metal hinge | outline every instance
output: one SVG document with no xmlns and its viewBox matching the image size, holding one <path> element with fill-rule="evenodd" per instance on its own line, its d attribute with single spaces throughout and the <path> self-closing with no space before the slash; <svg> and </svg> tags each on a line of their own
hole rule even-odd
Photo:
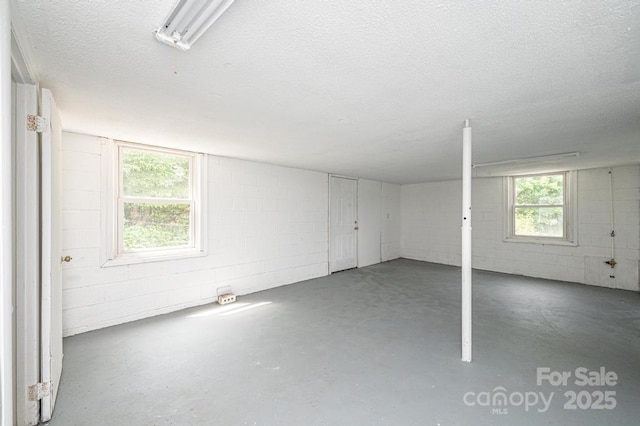
<svg viewBox="0 0 640 426">
<path fill-rule="evenodd" d="M 28 387 L 28 397 L 30 401 L 36 401 L 40 400 L 45 396 L 49 395 L 50 391 L 50 382 L 45 383 L 38 383 Z"/>
<path fill-rule="evenodd" d="M 50 124 L 48 119 L 44 117 L 29 114 L 27 117 L 27 130 L 36 132 L 40 133 L 45 132 L 50 130 Z"/>
</svg>

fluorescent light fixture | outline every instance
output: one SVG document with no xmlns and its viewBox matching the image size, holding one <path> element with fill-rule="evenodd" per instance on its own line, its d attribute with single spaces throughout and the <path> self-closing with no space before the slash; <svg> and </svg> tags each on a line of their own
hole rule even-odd
<svg viewBox="0 0 640 426">
<path fill-rule="evenodd" d="M 545 156 L 533 157 L 519 159 L 507 160 L 495 162 L 476 164 L 473 165 L 474 168 L 481 167 L 495 166 L 504 165 L 513 165 L 533 163 L 537 163 L 560 160 L 579 156 L 579 152 L 571 152 L 569 153 L 564 153 Z"/>
<path fill-rule="evenodd" d="M 206 31 L 228 8 L 232 4 L 234 0 L 179 0 L 173 10 L 155 34 L 157 39 L 164 43 L 185 51 L 189 49 Z"/>
</svg>

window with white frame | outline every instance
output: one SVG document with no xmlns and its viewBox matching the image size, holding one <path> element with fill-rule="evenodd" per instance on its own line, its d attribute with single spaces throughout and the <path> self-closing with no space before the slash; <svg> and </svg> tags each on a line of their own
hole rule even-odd
<svg viewBox="0 0 640 426">
<path fill-rule="evenodd" d="M 167 258 L 175 258 L 193 255 L 204 254 L 203 237 L 204 222 L 203 155 L 191 152 L 120 142 L 116 142 L 114 159 L 115 167 L 113 214 L 114 239 L 109 261 L 120 263 L 132 263 Z"/>
<path fill-rule="evenodd" d="M 572 172 L 561 172 L 545 174 L 508 177 L 508 211 L 507 240 L 549 243 L 575 243 L 575 222 L 574 218 L 575 210 L 573 183 L 574 178 Z"/>
</svg>

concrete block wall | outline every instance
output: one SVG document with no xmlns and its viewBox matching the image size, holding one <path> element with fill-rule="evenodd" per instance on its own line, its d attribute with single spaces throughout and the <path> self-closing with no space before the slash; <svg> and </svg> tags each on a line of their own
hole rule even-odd
<svg viewBox="0 0 640 426">
<path fill-rule="evenodd" d="M 229 286 L 239 295 L 326 275 L 328 271 L 328 174 L 216 157 L 208 155 L 208 255 L 203 257 L 101 268 L 101 253 L 105 237 L 101 229 L 105 203 L 101 172 L 102 138 L 66 132 L 63 136 L 63 255 L 71 255 L 74 261 L 63 265 L 63 321 L 65 336 L 211 302 L 216 298 L 218 287 Z"/>
<path fill-rule="evenodd" d="M 504 242 L 504 221 L 503 178 L 483 178 L 473 180 L 472 224 L 473 230 L 473 268 L 631 290 L 639 291 L 638 274 L 640 259 L 640 165 L 612 168 L 616 245 L 615 258 L 618 263 L 613 270 L 603 262 L 611 257 L 609 182 L 608 169 L 579 170 L 577 190 L 578 246 L 571 246 L 510 242 Z M 452 265 L 460 265 L 460 239 L 461 181 L 447 181 L 401 186 L 401 225 L 401 257 Z"/>
<path fill-rule="evenodd" d="M 203 257 L 101 268 L 101 252 L 104 246 L 103 223 L 106 195 L 103 191 L 102 138 L 66 132 L 63 138 L 63 255 L 73 256 L 73 262 L 63 265 L 63 309 L 64 335 L 70 335 L 214 301 L 219 287 L 229 286 L 240 295 L 326 275 L 328 271 L 328 174 L 208 156 L 208 255 Z M 473 199 L 474 268 L 633 290 L 638 290 L 638 267 L 640 256 L 640 166 L 613 168 L 616 233 L 616 267 L 613 271 L 602 263 L 610 258 L 608 169 L 580 170 L 578 177 L 578 247 L 503 242 L 503 178 L 475 179 Z M 383 261 L 401 257 L 454 265 L 460 265 L 460 211 L 461 183 L 456 181 L 403 185 L 363 181 L 363 187 L 380 188 L 380 196 L 373 196 L 381 220 L 369 217 L 381 238 L 373 238 Z"/>
<path fill-rule="evenodd" d="M 362 179 L 358 179 L 358 268 L 394 259 L 400 257 L 400 185 Z"/>
<path fill-rule="evenodd" d="M 383 182 L 381 185 L 381 202 L 382 206 L 380 223 L 381 229 L 381 260 L 384 261 L 392 260 L 400 257 L 401 237 L 401 185 L 393 184 Z"/>
</svg>

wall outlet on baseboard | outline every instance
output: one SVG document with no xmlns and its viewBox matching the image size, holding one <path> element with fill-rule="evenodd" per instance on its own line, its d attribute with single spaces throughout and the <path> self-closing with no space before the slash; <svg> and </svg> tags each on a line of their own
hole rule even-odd
<svg viewBox="0 0 640 426">
<path fill-rule="evenodd" d="M 223 305 L 235 302 L 236 300 L 236 295 L 231 293 L 220 295 L 219 295 L 217 300 L 220 305 Z"/>
</svg>

